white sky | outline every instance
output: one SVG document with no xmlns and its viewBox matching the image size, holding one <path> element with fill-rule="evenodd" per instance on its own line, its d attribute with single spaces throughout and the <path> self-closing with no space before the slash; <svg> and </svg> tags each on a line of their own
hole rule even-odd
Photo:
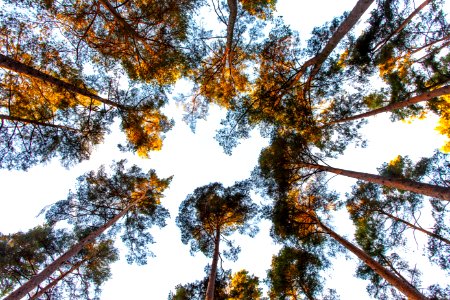
<svg viewBox="0 0 450 300">
<path fill-rule="evenodd" d="M 181 120 L 182 108 L 172 103 L 166 109 L 167 115 L 175 120 L 176 126 L 167 134 L 162 151 L 151 154 L 151 159 L 143 160 L 133 155 L 120 152 L 115 146 L 124 140 L 116 125 L 113 135 L 107 137 L 104 144 L 97 147 L 91 159 L 68 170 L 62 168 L 56 160 L 45 166 L 36 166 L 27 172 L 15 171 L 0 171 L 0 233 L 10 233 L 28 229 L 43 222 L 35 217 L 43 207 L 66 197 L 69 189 L 74 188 L 76 178 L 87 171 L 95 169 L 102 164 L 109 166 L 113 160 L 128 158 L 129 162 L 137 164 L 144 170 L 155 168 L 159 177 L 175 176 L 163 200 L 163 205 L 170 210 L 171 216 L 163 230 L 152 229 L 156 243 L 150 247 L 157 257 L 149 259 L 147 266 L 128 265 L 124 259 L 112 266 L 113 277 L 103 287 L 102 299 L 167 299 L 167 295 L 177 284 L 195 281 L 204 278 L 204 268 L 211 260 L 200 253 L 190 257 L 188 246 L 182 244 L 179 231 L 175 224 L 179 204 L 197 187 L 216 181 L 221 182 L 226 186 L 232 185 L 235 181 L 247 178 L 256 164 L 260 150 L 268 143 L 255 131 L 251 139 L 243 141 L 234 151 L 232 156 L 226 156 L 213 138 L 225 111 L 212 107 L 207 121 L 198 121 L 196 135 Z M 409 156 L 414 160 L 422 156 L 430 156 L 435 149 L 443 145 L 443 138 L 434 131 L 436 120 L 415 121 L 411 124 L 393 123 L 385 115 L 372 118 L 362 131 L 369 142 L 367 149 L 351 148 L 332 165 L 352 170 L 376 173 L 376 167 L 400 154 Z M 302 35 L 309 33 L 311 29 L 353 7 L 355 0 L 317 0 L 313 1 L 279 0 L 278 13 Z M 272 255 L 276 253 L 280 246 L 274 245 L 268 234 L 270 225 L 267 221 L 260 224 L 260 233 L 253 239 L 245 237 L 235 239 L 242 248 L 237 262 L 224 261 L 223 268 L 237 271 L 244 268 L 263 279 L 270 264 Z M 336 288 L 342 299 L 368 299 L 363 281 L 353 278 L 356 262 L 341 258 L 329 274 L 328 287 Z M 352 238 L 351 223 L 343 213 L 334 218 L 333 224 L 337 232 Z M 330 181 L 331 187 L 343 192 L 348 191 L 354 180 L 336 177 Z M 421 256 L 417 256 L 418 267 L 428 268 L 429 262 Z M 428 285 L 441 276 L 434 268 L 430 273 L 432 281 L 423 285 Z M 407 252 L 419 251 L 414 244 Z"/>
</svg>

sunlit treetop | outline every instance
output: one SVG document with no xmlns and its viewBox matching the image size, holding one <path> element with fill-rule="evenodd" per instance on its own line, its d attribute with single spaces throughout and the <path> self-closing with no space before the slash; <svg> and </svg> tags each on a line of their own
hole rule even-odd
<svg viewBox="0 0 450 300">
<path fill-rule="evenodd" d="M 96 172 L 92 171 L 78 178 L 77 188 L 75 192 L 70 192 L 67 199 L 57 202 L 46 211 L 46 218 L 51 224 L 65 219 L 71 224 L 88 234 L 108 221 L 123 211 L 127 211 L 122 220 L 112 225 L 106 236 L 115 236 L 119 230 L 123 231 L 121 238 L 129 250 L 127 261 L 145 265 L 148 256 L 152 256 L 152 252 L 148 248 L 148 244 L 153 243 L 153 237 L 148 230 L 154 225 L 161 227 L 165 226 L 165 220 L 169 217 L 169 213 L 161 204 L 162 193 L 169 185 L 171 178 L 159 179 L 154 170 L 150 170 L 146 175 L 140 168 L 134 165 L 128 169 L 125 168 L 125 161 L 121 161 L 112 165 L 111 175 L 107 173 L 103 166 Z"/>
</svg>

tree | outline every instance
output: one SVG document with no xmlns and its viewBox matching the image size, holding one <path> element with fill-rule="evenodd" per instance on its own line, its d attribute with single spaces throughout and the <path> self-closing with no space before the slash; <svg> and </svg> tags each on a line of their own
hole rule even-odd
<svg viewBox="0 0 450 300">
<path fill-rule="evenodd" d="M 269 287 L 269 293 L 270 299 L 284 299 L 288 298 L 295 299 L 317 299 L 320 295 L 323 289 L 323 285 L 324 279 L 320 276 L 320 272 L 326 268 L 331 264 L 320 251 L 314 251 L 312 248 L 306 249 L 284 246 L 277 255 L 273 255 L 271 267 L 267 273 L 267 283 Z"/>
<path fill-rule="evenodd" d="M 0 149 L 0 167 L 26 169 L 39 162 L 45 162 L 58 155 L 66 166 L 88 158 L 94 145 L 100 143 L 116 115 L 121 118 L 123 129 L 127 137 L 126 149 L 136 151 L 143 156 L 147 156 L 150 150 L 160 150 L 163 138 L 162 134 L 171 128 L 172 124 L 159 110 L 167 101 L 163 90 L 157 87 L 146 86 L 130 81 L 128 90 L 122 90 L 118 87 L 123 78 L 119 70 L 99 68 L 96 76 L 87 76 L 82 73 L 81 68 L 72 59 L 73 50 L 57 38 L 52 30 L 42 26 L 35 29 L 35 21 L 17 13 L 5 14 L 1 27 L 1 37 L 5 43 L 5 55 L 0 53 L 0 67 L 5 70 L 0 75 L 1 82 L 0 93 L 3 97 L 0 107 L 2 145 Z M 107 94 L 106 98 L 98 95 L 102 93 Z"/>
<path fill-rule="evenodd" d="M 191 245 L 191 252 L 201 251 L 208 256 L 212 256 L 211 270 L 209 276 L 208 286 L 206 294 L 206 299 L 210 300 L 214 299 L 214 284 L 217 271 L 217 267 L 220 251 L 219 247 L 221 240 L 225 240 L 230 249 L 228 253 L 224 252 L 226 256 L 232 259 L 236 257 L 239 250 L 227 237 L 236 231 L 252 235 L 256 234 L 256 230 L 250 222 L 257 212 L 257 206 L 252 201 L 249 195 L 249 182 L 239 182 L 231 187 L 225 188 L 219 183 L 214 183 L 198 188 L 181 203 L 178 216 L 175 220 L 181 231 L 182 237 L 182 243 Z"/>
<path fill-rule="evenodd" d="M 22 0 L 19 4 L 31 6 L 36 9 L 40 16 L 55 23 L 70 42 L 76 45 L 77 57 L 89 56 L 92 60 L 100 62 L 106 60 L 120 61 L 130 78 L 165 85 L 174 83 L 188 68 L 190 63 L 184 43 L 191 28 L 190 16 L 199 6 L 201 2 L 194 0 L 157 2 L 135 1 L 119 4 L 105 0 L 91 1 L 34 1 Z"/>
<path fill-rule="evenodd" d="M 78 185 L 76 193 L 69 193 L 68 199 L 57 202 L 46 213 L 46 217 L 49 223 L 53 224 L 58 221 L 65 220 L 72 224 L 79 230 L 83 232 L 83 237 L 73 246 L 8 296 L 5 300 L 19 299 L 28 293 L 45 280 L 63 264 L 78 253 L 90 243 L 99 238 L 109 228 L 109 236 L 115 236 L 121 228 L 125 228 L 121 239 L 130 250 L 127 256 L 128 263 L 135 262 L 145 265 L 147 256 L 152 254 L 147 248 L 148 244 L 154 241 L 148 230 L 152 225 L 165 226 L 165 220 L 169 215 L 167 210 L 160 205 L 161 194 L 168 186 L 170 179 L 159 179 L 153 169 L 146 174 L 142 173 L 141 169 L 133 165 L 129 170 L 125 170 L 125 161 L 121 161 L 112 166 L 113 174 L 109 177 L 102 166 L 96 173 L 92 171 L 78 178 Z M 123 224 L 117 222 L 123 218 Z"/>
<path fill-rule="evenodd" d="M 244 270 L 240 270 L 232 275 L 231 280 L 228 287 L 229 291 L 228 295 L 228 299 L 232 300 L 236 300 L 253 299 L 258 300 L 261 298 L 262 294 L 261 288 L 259 288 L 259 278 L 253 275 L 250 275 L 248 271 Z"/>
<path fill-rule="evenodd" d="M 15 287 L 24 283 L 48 265 L 57 256 L 65 252 L 77 239 L 74 233 L 46 225 L 34 227 L 25 233 L 21 232 L 0 236 L 0 250 L 1 254 L 0 269 L 1 295 L 5 296 Z M 52 298 L 75 297 L 81 299 L 91 299 L 91 294 L 99 295 L 101 284 L 111 276 L 109 265 L 118 259 L 117 251 L 113 246 L 113 240 L 104 240 L 97 243 L 89 244 L 81 251 L 58 269 L 58 274 L 50 277 L 44 282 L 44 286 L 38 286 L 34 292 L 28 294 L 29 299 L 43 299 L 40 297 Z"/>
<path fill-rule="evenodd" d="M 336 201 L 337 195 L 334 193 L 329 193 L 324 185 L 324 178 L 319 176 L 305 184 L 302 189 L 291 189 L 288 194 L 282 195 L 274 204 L 272 211 L 268 214 L 273 222 L 273 234 L 282 239 L 290 240 L 308 245 L 315 245 L 326 242 L 327 237 L 333 240 L 355 255 L 371 269 L 387 281 L 410 299 L 427 299 L 417 289 L 408 282 L 383 266 L 369 255 L 334 231 L 325 222 Z"/>
<path fill-rule="evenodd" d="M 448 201 L 450 200 L 450 190 L 448 187 L 416 181 L 401 177 L 396 174 L 386 174 L 378 175 L 359 172 L 332 167 L 326 164 L 320 164 L 321 159 L 320 154 L 313 154 L 307 144 L 302 137 L 291 133 L 274 137 L 271 145 L 263 150 L 260 155 L 258 172 L 261 176 L 273 181 L 275 186 L 281 186 L 286 188 L 291 184 L 308 177 L 313 173 L 322 172 L 329 172 L 383 185 L 389 187 L 421 194 L 437 198 Z"/>
</svg>

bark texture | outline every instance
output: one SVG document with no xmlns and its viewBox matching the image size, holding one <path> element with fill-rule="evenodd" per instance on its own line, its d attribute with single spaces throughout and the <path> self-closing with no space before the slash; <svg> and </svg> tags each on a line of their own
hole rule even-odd
<svg viewBox="0 0 450 300">
<path fill-rule="evenodd" d="M 404 101 L 397 102 L 380 108 L 369 111 L 365 113 L 359 114 L 346 118 L 330 122 L 324 125 L 325 126 L 351 121 L 368 117 L 376 115 L 382 113 L 391 111 L 409 106 L 423 101 L 427 101 L 433 98 L 445 95 L 450 94 L 450 84 L 445 86 L 441 87 L 410 98 Z"/>
<path fill-rule="evenodd" d="M 330 172 L 340 175 L 342 175 L 370 182 L 375 183 L 402 190 L 405 190 L 432 197 L 438 198 L 443 200 L 450 201 L 450 188 L 418 182 L 406 179 L 396 178 L 390 178 L 368 173 L 358 172 L 342 169 L 321 165 L 316 164 L 300 163 L 299 166 L 302 167 Z"/>
<path fill-rule="evenodd" d="M 342 237 L 322 223 L 320 221 L 318 224 L 320 228 L 343 246 L 354 254 L 360 259 L 375 272 L 400 291 L 411 300 L 426 300 L 427 298 L 423 295 L 413 286 L 406 281 L 398 277 L 360 249 Z"/>
<path fill-rule="evenodd" d="M 220 228 L 217 228 L 216 231 L 214 252 L 213 257 L 210 274 L 206 293 L 206 300 L 214 300 L 215 283 L 217 272 L 217 267 L 219 255 L 220 235 Z"/>
<path fill-rule="evenodd" d="M 32 67 L 26 65 L 7 56 L 0 54 L 0 67 L 10 70 L 14 72 L 35 78 L 40 80 L 54 85 L 71 92 L 91 98 L 101 102 L 105 104 L 110 105 L 116 107 L 123 108 L 123 106 L 113 101 L 106 99 L 95 94 L 83 88 L 74 85 L 40 71 Z"/>
</svg>

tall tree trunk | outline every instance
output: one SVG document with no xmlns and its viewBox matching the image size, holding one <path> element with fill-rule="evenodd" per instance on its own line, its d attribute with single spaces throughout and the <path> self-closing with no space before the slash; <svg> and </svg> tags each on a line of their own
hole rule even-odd
<svg viewBox="0 0 450 300">
<path fill-rule="evenodd" d="M 75 264 L 67 271 L 61 274 L 51 282 L 49 284 L 42 288 L 35 294 L 28 299 L 29 300 L 33 300 L 37 299 L 49 290 L 55 286 L 64 278 L 69 274 L 78 269 L 85 261 L 86 260 L 80 260 Z"/>
<path fill-rule="evenodd" d="M 373 2 L 373 0 L 359 0 L 351 11 L 347 17 L 340 25 L 328 41 L 323 50 L 314 57 L 310 59 L 303 64 L 301 68 L 293 79 L 293 83 L 294 82 L 298 81 L 308 67 L 314 65 L 314 67 L 309 77 L 310 82 L 317 73 L 326 59 L 335 48 L 342 39 L 354 26 Z"/>
<path fill-rule="evenodd" d="M 318 220 L 318 224 L 320 228 L 343 246 L 354 254 L 360 259 L 369 267 L 380 276 L 388 282 L 395 287 L 410 299 L 413 300 L 426 300 L 427 298 L 423 295 L 413 286 L 406 281 L 398 277 L 375 260 L 363 251 L 342 237 L 322 223 Z"/>
<path fill-rule="evenodd" d="M 447 239 L 439 235 L 429 231 L 421 227 L 411 223 L 398 217 L 391 214 L 382 210 L 377 210 L 378 213 L 385 215 L 390 218 L 394 220 L 402 223 L 406 225 L 412 229 L 417 230 L 433 238 L 435 238 L 449 245 L 450 245 L 450 240 Z"/>
<path fill-rule="evenodd" d="M 445 86 L 441 87 L 410 98 L 404 101 L 396 102 L 380 108 L 369 111 L 365 113 L 358 114 L 350 117 L 344 118 L 338 120 L 332 121 L 323 125 L 323 127 L 330 125 L 347 122 L 372 116 L 376 115 L 380 113 L 391 111 L 409 106 L 410 105 L 418 103 L 423 101 L 427 101 L 435 97 L 438 97 L 444 95 L 450 94 L 450 84 Z"/>
<path fill-rule="evenodd" d="M 94 99 L 108 105 L 114 106 L 115 107 L 124 108 L 124 106 L 120 104 L 110 100 L 101 97 L 93 93 L 86 89 L 79 87 L 47 74 L 40 71 L 32 67 L 26 65 L 20 62 L 2 54 L 0 54 L 0 67 L 10 70 L 14 72 L 29 76 L 54 85 L 68 91 Z"/>
<path fill-rule="evenodd" d="M 228 7 L 230 12 L 229 15 L 227 26 L 227 34 L 226 47 L 225 52 L 224 59 L 228 61 L 228 66 L 231 70 L 232 64 L 232 56 L 233 38 L 235 25 L 237 17 L 237 13 L 238 9 L 237 0 L 227 0 Z"/>
<path fill-rule="evenodd" d="M 206 293 L 206 300 L 214 300 L 215 283 L 217 271 L 217 267 L 219 255 L 220 233 L 220 227 L 216 228 L 215 244 L 212 262 L 210 274 Z"/>
<path fill-rule="evenodd" d="M 325 171 L 370 182 L 379 184 L 390 187 L 413 192 L 421 194 L 432 197 L 438 198 L 443 200 L 450 201 L 450 188 L 418 182 L 407 179 L 395 178 L 391 178 L 373 174 L 358 172 L 321 165 L 305 163 L 298 163 L 297 166 L 313 169 Z"/>
<path fill-rule="evenodd" d="M 432 1 L 430 0 L 426 0 L 410 14 L 407 19 L 404 20 L 396 30 L 391 33 L 391 34 L 376 45 L 373 49 L 373 51 L 376 51 L 383 46 L 394 36 L 403 30 L 404 27 L 410 22 L 412 18 L 416 15 L 427 5 Z"/>
<path fill-rule="evenodd" d="M 131 203 L 124 209 L 118 214 L 112 218 L 110 220 L 73 246 L 67 251 L 62 255 L 50 264 L 39 273 L 30 278 L 27 282 L 22 285 L 5 298 L 2 300 L 18 300 L 25 296 L 26 294 L 30 292 L 40 284 L 59 268 L 63 264 L 71 258 L 77 254 L 88 244 L 92 242 L 101 234 L 115 223 L 122 217 L 134 206 L 141 200 L 145 197 L 145 192 L 144 195 Z"/>
</svg>

